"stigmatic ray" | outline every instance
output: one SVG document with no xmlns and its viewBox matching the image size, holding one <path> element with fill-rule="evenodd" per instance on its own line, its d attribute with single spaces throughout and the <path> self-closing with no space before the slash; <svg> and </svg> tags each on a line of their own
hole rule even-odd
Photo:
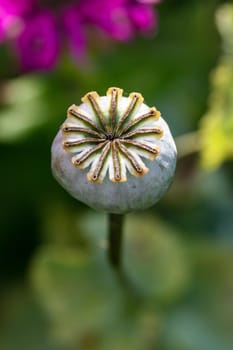
<svg viewBox="0 0 233 350">
<path fill-rule="evenodd" d="M 64 150 L 72 154 L 71 160 L 74 167 L 82 169 L 88 168 L 87 177 L 88 181 L 94 183 L 102 183 L 108 173 L 111 182 L 126 182 L 128 172 L 134 176 L 140 177 L 148 173 L 149 169 L 144 163 L 143 158 L 154 161 L 161 151 L 158 142 L 164 133 L 158 122 L 160 118 L 160 112 L 154 107 L 149 107 L 144 104 L 142 95 L 139 93 L 132 93 L 127 97 L 122 96 L 124 90 L 114 87 L 108 89 L 106 96 L 100 96 L 95 92 L 90 92 L 81 99 L 83 103 L 79 106 L 73 105 L 68 108 L 67 119 L 62 126 L 63 144 Z"/>
</svg>

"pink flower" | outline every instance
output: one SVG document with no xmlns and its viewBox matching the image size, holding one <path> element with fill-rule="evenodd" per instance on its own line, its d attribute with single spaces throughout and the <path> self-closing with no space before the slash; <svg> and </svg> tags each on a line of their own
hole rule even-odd
<svg viewBox="0 0 233 350">
<path fill-rule="evenodd" d="M 160 0 L 136 0 L 140 3 L 147 4 L 158 4 L 162 1 Z"/>
<path fill-rule="evenodd" d="M 22 28 L 23 24 L 23 21 L 22 16 L 23 16 L 28 13 L 32 10 L 34 4 L 34 0 L 0 0 L 0 41 L 1 41 L 5 38 L 11 38 L 15 36 L 19 33 Z"/>
<path fill-rule="evenodd" d="M 134 4 L 129 7 L 128 14 L 129 12 L 129 17 L 132 21 L 132 22 L 138 30 L 142 31 L 149 31 L 153 29 L 155 27 L 156 21 L 155 13 L 154 12 L 152 7 L 151 9 L 151 6 L 140 4 Z"/>
<path fill-rule="evenodd" d="M 55 18 L 53 14 L 47 11 L 42 11 L 26 21 L 25 20 L 25 25 L 23 30 L 16 40 L 16 47 L 19 60 L 22 66 L 25 70 L 46 69 L 52 68 L 56 63 L 58 59 L 59 52 L 60 46 L 60 42 Z"/>
<path fill-rule="evenodd" d="M 129 19 L 126 4 L 129 2 L 126 0 L 117 0 L 109 1 L 103 0 L 95 1 L 91 0 L 87 0 L 80 3 L 80 10 L 87 23 L 91 24 L 103 32 L 108 36 L 116 40 L 123 41 L 129 40 L 133 35 L 133 29 Z"/>
<path fill-rule="evenodd" d="M 66 43 L 72 57 L 76 60 L 85 57 L 87 42 L 87 30 L 90 26 L 94 30 L 102 31 L 106 37 L 119 41 L 127 41 L 133 38 L 139 32 L 151 31 L 156 25 L 156 16 L 152 4 L 160 2 L 157 0 L 74 0 L 71 4 L 64 0 L 64 4 L 62 1 L 56 2 L 51 6 L 50 1 L 28 0 L 0 0 L 0 42 L 4 40 L 10 40 L 16 50 L 21 66 L 27 70 L 50 69 L 57 63 L 59 54 L 64 42 Z"/>
<path fill-rule="evenodd" d="M 4 27 L 0 19 L 0 43 L 3 41 L 5 32 Z"/>
<path fill-rule="evenodd" d="M 85 55 L 86 47 L 85 28 L 82 17 L 80 13 L 78 5 L 68 5 L 62 9 L 61 19 L 62 19 L 63 34 L 67 41 L 71 54 L 75 59 L 79 58 L 83 58 Z"/>
<path fill-rule="evenodd" d="M 7 15 L 7 13 L 18 16 L 24 14 L 32 9 L 33 6 L 35 2 L 34 0 L 0 0 L 0 11 L 6 13 Z"/>
</svg>

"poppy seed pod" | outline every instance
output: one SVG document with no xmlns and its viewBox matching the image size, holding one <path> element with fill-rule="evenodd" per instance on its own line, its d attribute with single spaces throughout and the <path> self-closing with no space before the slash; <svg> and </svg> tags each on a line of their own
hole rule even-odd
<svg viewBox="0 0 233 350">
<path fill-rule="evenodd" d="M 176 165 L 176 147 L 168 126 L 155 107 L 149 107 L 143 103 L 143 97 L 138 93 L 132 93 L 127 97 L 122 96 L 123 90 L 115 87 L 108 89 L 106 96 L 100 96 L 95 92 L 91 92 L 82 97 L 82 102 L 79 106 L 73 105 L 68 109 L 67 118 L 53 141 L 52 150 L 52 169 L 54 177 L 73 197 L 83 202 L 92 208 L 118 214 L 122 214 L 131 211 L 143 209 L 151 206 L 157 202 L 167 190 L 172 181 Z"/>
</svg>

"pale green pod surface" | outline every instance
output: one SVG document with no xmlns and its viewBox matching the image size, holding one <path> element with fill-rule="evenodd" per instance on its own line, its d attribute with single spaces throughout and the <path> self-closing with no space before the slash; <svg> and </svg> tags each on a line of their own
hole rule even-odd
<svg viewBox="0 0 233 350">
<path fill-rule="evenodd" d="M 123 90 L 115 87 L 108 89 L 106 96 L 100 96 L 95 92 L 91 92 L 84 96 L 80 106 L 73 105 L 68 109 L 67 118 L 53 141 L 52 150 L 52 169 L 54 177 L 73 197 L 95 209 L 118 214 L 147 208 L 155 204 L 167 190 L 172 181 L 176 165 L 176 147 L 168 126 L 155 107 L 149 107 L 143 103 L 143 97 L 138 93 L 132 93 L 127 97 L 122 96 Z"/>
</svg>

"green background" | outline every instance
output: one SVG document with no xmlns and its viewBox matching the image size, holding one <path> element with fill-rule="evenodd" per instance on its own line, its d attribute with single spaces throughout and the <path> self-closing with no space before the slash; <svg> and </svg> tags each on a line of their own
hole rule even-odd
<svg viewBox="0 0 233 350">
<path fill-rule="evenodd" d="M 140 37 L 126 44 L 106 43 L 93 39 L 88 50 L 89 62 L 74 64 L 64 52 L 57 69 L 46 73 L 22 74 L 7 45 L 0 47 L 0 104 L 0 150 L 1 158 L 0 184 L 0 348 L 4 350 L 90 350 L 232 350 L 233 344 L 233 85 L 233 6 L 226 2 L 211 0 L 165 1 L 158 7 L 159 23 L 156 35 Z M 109 86 L 119 86 L 127 93 L 140 90 L 148 105 L 155 105 L 162 113 L 176 139 L 179 155 L 175 180 L 168 193 L 156 206 L 138 214 L 131 213 L 126 218 L 123 263 L 133 285 L 127 287 L 119 282 L 106 261 L 107 214 L 96 212 L 71 198 L 53 179 L 50 168 L 50 147 L 53 139 L 65 117 L 67 108 L 74 103 L 79 104 L 80 99 L 87 91 L 95 90 L 102 96 Z"/>
</svg>

